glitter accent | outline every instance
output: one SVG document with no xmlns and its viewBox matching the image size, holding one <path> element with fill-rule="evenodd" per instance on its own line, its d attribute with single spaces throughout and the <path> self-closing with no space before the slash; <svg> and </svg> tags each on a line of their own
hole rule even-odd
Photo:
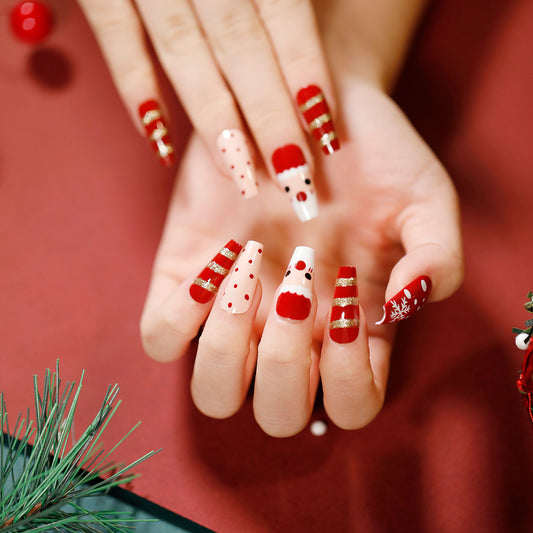
<svg viewBox="0 0 533 533">
<path fill-rule="evenodd" d="M 331 117 L 329 113 L 324 113 L 311 121 L 309 124 L 310 129 L 313 130 L 319 128 L 326 123 L 332 121 Z"/>
<path fill-rule="evenodd" d="M 152 141 L 156 141 L 161 139 L 166 135 L 168 134 L 168 131 L 166 127 L 162 126 L 162 127 L 157 128 L 151 133 L 150 138 Z"/>
<path fill-rule="evenodd" d="M 207 266 L 207 268 L 218 274 L 225 276 L 228 274 L 229 270 L 221 266 L 217 263 L 214 261 L 210 261 Z"/>
<path fill-rule="evenodd" d="M 335 284 L 336 287 L 340 287 L 357 286 L 357 278 L 353 277 L 351 278 L 337 278 Z"/>
<path fill-rule="evenodd" d="M 330 144 L 332 140 L 336 139 L 337 137 L 336 133 L 333 131 L 323 134 L 319 141 L 322 146 L 328 145 Z"/>
<path fill-rule="evenodd" d="M 157 146 L 160 156 L 164 157 L 174 152 L 174 150 L 172 146 L 164 143 L 162 141 L 158 141 L 160 142 L 157 142 Z"/>
<path fill-rule="evenodd" d="M 225 247 L 220 250 L 219 254 L 231 260 L 235 260 L 236 259 L 238 254 L 235 253 L 226 247 Z"/>
<path fill-rule="evenodd" d="M 161 114 L 160 110 L 156 109 L 152 110 L 150 110 L 146 112 L 142 119 L 143 124 L 146 126 L 153 122 L 153 121 L 158 119 L 161 118 Z"/>
<path fill-rule="evenodd" d="M 200 278 L 196 278 L 193 283 L 194 284 L 199 286 L 208 291 L 214 293 L 212 294 L 216 294 L 218 290 L 218 287 L 211 283 Z"/>
<path fill-rule="evenodd" d="M 303 104 L 300 107 L 301 112 L 304 113 L 316 105 L 324 100 L 324 95 L 321 93 L 314 96 L 308 100 Z"/>
<path fill-rule="evenodd" d="M 338 319 L 340 320 L 331 321 L 329 325 L 329 329 L 344 328 L 355 327 L 359 327 L 359 320 L 357 319 Z"/>
<path fill-rule="evenodd" d="M 334 298 L 332 301 L 332 306 L 343 307 L 354 305 L 354 306 L 359 304 L 359 300 L 358 297 L 348 297 L 344 298 Z"/>
</svg>

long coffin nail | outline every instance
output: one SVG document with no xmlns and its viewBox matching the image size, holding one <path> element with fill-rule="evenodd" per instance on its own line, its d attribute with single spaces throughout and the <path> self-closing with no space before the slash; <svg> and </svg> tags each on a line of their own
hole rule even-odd
<svg viewBox="0 0 533 533">
<path fill-rule="evenodd" d="M 240 253 L 242 246 L 234 240 L 230 240 L 206 266 L 192 284 L 189 289 L 189 293 L 194 300 L 200 303 L 206 303 L 216 294 L 222 282 Z"/>
<path fill-rule="evenodd" d="M 165 120 L 162 116 L 159 104 L 154 100 L 149 100 L 139 105 L 139 115 L 146 132 L 147 137 L 151 144 L 154 151 L 158 156 L 163 165 L 169 167 L 174 163 L 174 148 L 170 138 Z"/>
<path fill-rule="evenodd" d="M 306 319 L 311 312 L 314 269 L 314 250 L 308 247 L 300 246 L 295 249 L 288 267 L 283 281 L 279 289 L 279 294 L 276 304 L 276 312 L 281 317 L 299 321 Z"/>
<path fill-rule="evenodd" d="M 308 125 L 312 135 L 319 144 L 325 154 L 331 154 L 340 149 L 340 144 L 336 134 L 334 126 L 326 99 L 320 88 L 315 85 L 309 85 L 302 88 L 297 95 L 297 102 L 301 112 Z"/>
<path fill-rule="evenodd" d="M 263 250 L 263 245 L 255 241 L 248 241 L 235 265 L 235 267 L 231 275 L 220 303 L 221 308 L 230 313 L 235 314 L 242 314 L 248 311 L 252 303 L 257 285 Z"/>
<path fill-rule="evenodd" d="M 387 324 L 397 322 L 408 318 L 421 309 L 427 300 L 429 296 L 432 286 L 431 279 L 427 276 L 420 276 L 410 283 L 400 291 L 383 306 L 384 314 L 382 318 L 376 325 Z"/>
<path fill-rule="evenodd" d="M 333 341 L 343 344 L 355 341 L 358 336 L 359 330 L 359 307 L 356 268 L 349 266 L 340 266 L 335 284 L 334 297 L 332 301 L 329 328 L 330 337 Z"/>
<path fill-rule="evenodd" d="M 217 147 L 220 153 L 229 173 L 241 192 L 243 198 L 250 198 L 258 195 L 258 187 L 256 175 L 247 140 L 245 136 L 241 131 L 233 129 L 226 129 L 217 137 Z"/>
<path fill-rule="evenodd" d="M 272 161 L 277 175 L 277 179 L 280 185 L 290 198 L 292 206 L 300 221 L 304 222 L 312 219 L 318 216 L 318 206 L 316 194 L 313 186 L 311 174 L 302 151 L 297 145 L 290 144 L 277 149 L 273 154 Z"/>
</svg>

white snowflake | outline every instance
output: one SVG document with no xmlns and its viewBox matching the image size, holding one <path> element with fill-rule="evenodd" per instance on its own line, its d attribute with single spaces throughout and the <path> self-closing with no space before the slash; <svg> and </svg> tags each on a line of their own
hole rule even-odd
<svg viewBox="0 0 533 533">
<path fill-rule="evenodd" d="M 404 296 L 399 304 L 395 301 L 392 302 L 392 309 L 390 317 L 392 322 L 400 321 L 408 317 L 410 312 L 411 308 L 406 298 Z"/>
</svg>

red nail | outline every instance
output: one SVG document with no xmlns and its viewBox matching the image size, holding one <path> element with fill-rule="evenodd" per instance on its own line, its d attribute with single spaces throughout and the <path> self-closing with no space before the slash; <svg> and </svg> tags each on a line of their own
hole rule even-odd
<svg viewBox="0 0 533 533">
<path fill-rule="evenodd" d="M 53 19 L 52 14 L 49 8 L 45 3 L 37 1 L 24 1 L 16 5 L 11 12 L 11 28 L 16 37 L 23 41 L 33 43 L 37 43 L 45 39 L 49 34 L 53 25 Z"/>
<path fill-rule="evenodd" d="M 199 303 L 206 303 L 216 294 L 222 282 L 228 273 L 240 252 L 243 247 L 237 242 L 231 239 L 217 254 L 202 271 L 189 288 L 189 292 L 192 298 Z"/>
<path fill-rule="evenodd" d="M 334 297 L 332 301 L 329 328 L 330 337 L 334 341 L 341 344 L 353 342 L 358 337 L 359 329 L 359 309 L 356 268 L 349 266 L 340 266 L 335 285 Z"/>
<path fill-rule="evenodd" d="M 408 318 L 418 311 L 424 305 L 428 298 L 432 287 L 431 279 L 427 276 L 420 276 L 410 283 L 400 291 L 383 306 L 384 314 L 382 318 L 376 325 L 394 323 Z"/>
<path fill-rule="evenodd" d="M 336 134 L 333 122 L 330 113 L 329 108 L 324 95 L 319 87 L 315 85 L 310 85 L 301 89 L 297 95 L 297 100 L 300 110 L 306 121 L 314 138 L 318 141 L 322 149 L 325 154 L 330 154 L 340 149 L 340 144 Z"/>
<path fill-rule="evenodd" d="M 154 151 L 158 156 L 163 165 L 169 167 L 174 163 L 174 148 L 170 138 L 165 120 L 162 116 L 159 104 L 154 100 L 149 100 L 139 105 L 139 115 L 146 132 L 148 138 Z"/>
</svg>

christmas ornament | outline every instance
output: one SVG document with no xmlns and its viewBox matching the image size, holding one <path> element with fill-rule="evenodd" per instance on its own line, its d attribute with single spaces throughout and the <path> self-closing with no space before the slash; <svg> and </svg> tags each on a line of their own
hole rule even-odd
<svg viewBox="0 0 533 533">
<path fill-rule="evenodd" d="M 53 19 L 51 11 L 45 3 L 37 1 L 24 1 L 16 5 L 11 12 L 11 27 L 14 34 L 17 38 L 25 42 L 32 43 L 38 43 L 44 40 L 49 34 L 53 25 Z"/>
<path fill-rule="evenodd" d="M 526 351 L 524 357 L 521 371 L 516 385 L 523 396 L 523 398 L 530 419 L 533 424 L 533 337 L 533 318 L 525 322 L 526 329 L 513 328 L 513 333 L 517 334 L 515 341 L 517 347 Z M 528 301 L 523 305 L 528 312 L 533 313 L 533 292 L 529 291 Z"/>
<path fill-rule="evenodd" d="M 132 530 L 130 524 L 140 521 L 129 516 L 108 511 L 89 511 L 78 503 L 78 499 L 99 495 L 116 486 L 129 483 L 137 476 L 131 474 L 130 470 L 158 452 L 152 451 L 127 466 L 109 464 L 109 456 L 134 430 L 138 424 L 106 454 L 102 448 L 99 439 L 121 402 L 114 405 L 119 389 L 117 385 L 108 388 L 100 409 L 90 425 L 76 441 L 73 436 L 72 430 L 75 412 L 82 386 L 83 372 L 77 389 L 72 382 L 62 387 L 57 363 L 55 373 L 46 370 L 42 392 L 34 375 L 35 423 L 29 420 L 29 410 L 25 420 L 20 413 L 14 425 L 10 427 L 3 393 L 0 394 L 0 419 L 2 431 L 0 435 L 0 533 L 60 531 L 93 532 L 105 531 L 119 533 Z M 21 462 L 23 466 L 21 473 L 14 467 Z"/>
</svg>

